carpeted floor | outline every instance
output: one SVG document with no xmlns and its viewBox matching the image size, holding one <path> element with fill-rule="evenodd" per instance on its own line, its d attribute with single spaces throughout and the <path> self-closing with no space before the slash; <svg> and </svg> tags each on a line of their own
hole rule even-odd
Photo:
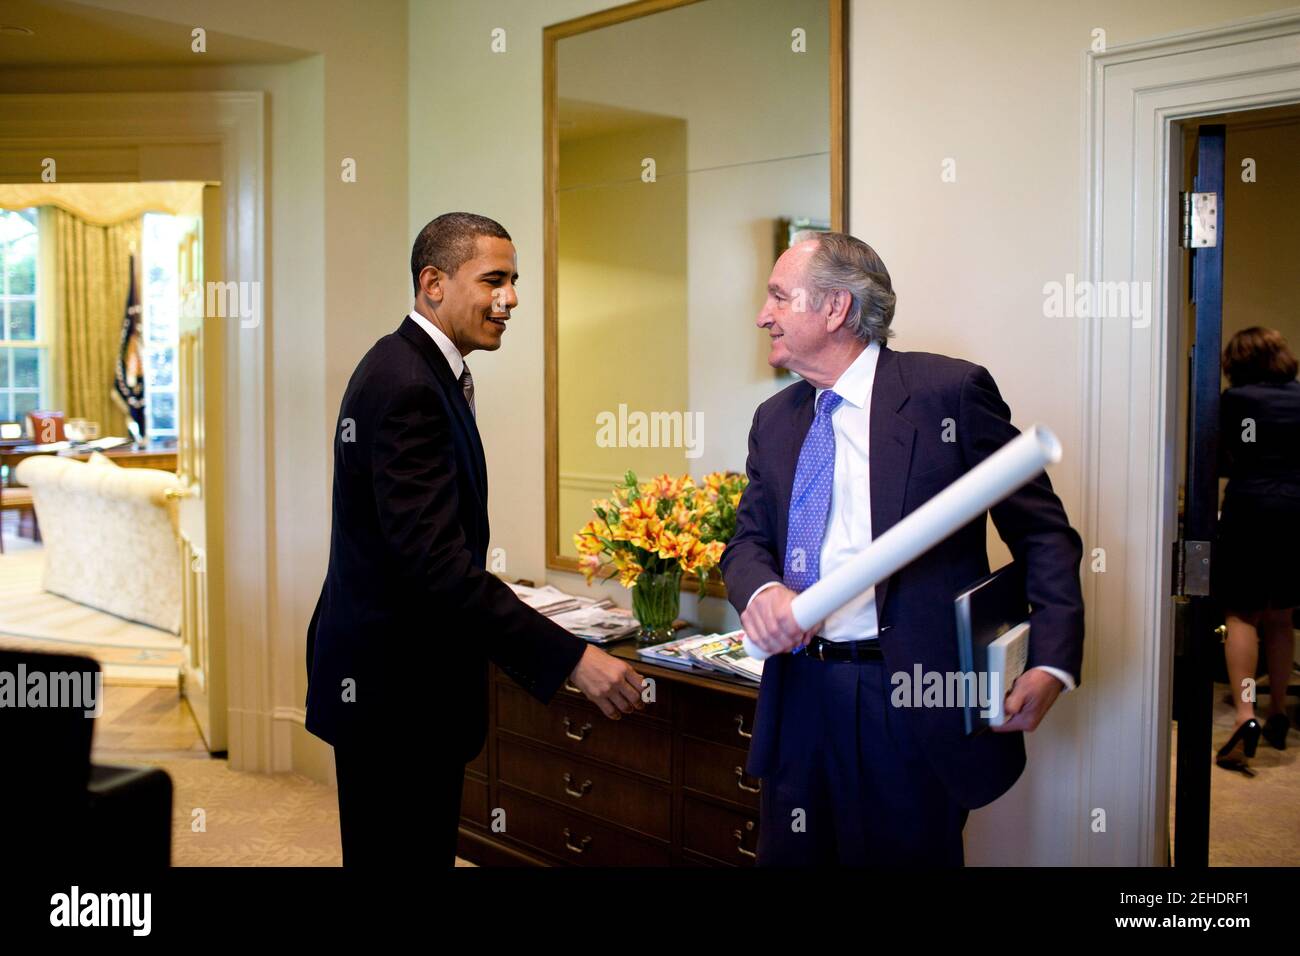
<svg viewBox="0 0 1300 956">
<path fill-rule="evenodd" d="M 1211 768 L 1211 810 L 1209 860 L 1211 866 L 1300 866 L 1300 735 L 1295 726 L 1296 711 L 1291 708 L 1292 726 L 1285 751 L 1275 750 L 1261 737 L 1255 757 L 1248 762 L 1254 777 L 1214 766 L 1214 751 L 1207 752 L 1206 759 Z M 1225 699 L 1229 687 L 1220 684 L 1215 687 L 1213 746 L 1215 751 L 1229 739 L 1235 726 L 1235 710 Z M 1172 845 L 1177 744 L 1177 724 L 1171 737 L 1170 828 Z M 1262 693 L 1256 710 L 1262 724 L 1267 711 L 1268 697 Z"/>
<path fill-rule="evenodd" d="M 173 866 L 340 866 L 337 800 L 334 789 L 297 774 L 256 774 L 231 771 L 225 759 L 135 760 L 165 769 L 173 782 L 173 836 L 172 859 Z"/>
<path fill-rule="evenodd" d="M 106 685 L 104 712 L 95 725 L 93 760 L 100 764 L 162 767 L 173 782 L 173 866 L 341 866 L 336 789 L 297 773 L 263 774 L 232 771 L 226 759 L 213 759 L 208 754 L 185 703 L 174 689 Z M 458 860 L 457 866 L 472 865 Z"/>
<path fill-rule="evenodd" d="M 0 647 L 86 655 L 100 661 L 106 684 L 132 684 L 177 687 L 182 651 L 178 635 L 111 615 L 41 590 L 44 549 L 30 541 L 6 534 L 4 555 L 0 555 Z"/>
</svg>

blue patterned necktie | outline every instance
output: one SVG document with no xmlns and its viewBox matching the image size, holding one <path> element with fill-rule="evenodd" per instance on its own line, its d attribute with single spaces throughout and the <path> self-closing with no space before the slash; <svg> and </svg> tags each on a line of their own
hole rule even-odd
<svg viewBox="0 0 1300 956">
<path fill-rule="evenodd" d="M 820 552 L 825 534 L 831 502 L 835 457 L 835 438 L 830 417 L 842 400 L 842 396 L 828 389 L 818 397 L 815 416 L 803 443 L 798 460 L 788 512 L 787 544 L 784 567 L 784 584 L 795 592 L 803 591 L 818 580 L 820 575 Z"/>
</svg>

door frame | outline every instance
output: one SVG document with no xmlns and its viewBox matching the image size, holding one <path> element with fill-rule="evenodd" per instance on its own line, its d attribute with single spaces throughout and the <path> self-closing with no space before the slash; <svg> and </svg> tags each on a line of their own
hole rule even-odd
<svg viewBox="0 0 1300 956">
<path fill-rule="evenodd" d="M 218 401 L 219 436 L 207 435 L 207 488 L 217 498 L 208 513 L 222 516 L 218 526 L 208 528 L 207 564 L 222 643 L 228 724 L 227 753 L 232 770 L 272 771 L 272 684 L 267 555 L 273 553 L 267 474 L 268 420 L 265 236 L 265 106 L 262 92 L 213 91 L 169 93 L 0 94 L 0 182 L 40 182 L 43 157 L 56 157 L 59 182 L 205 181 L 222 183 L 221 279 L 252 284 L 259 322 L 245 329 L 238 319 L 224 319 L 219 374 L 210 374 L 205 405 Z"/>
<path fill-rule="evenodd" d="M 1300 102 L 1300 8 L 1204 30 L 1186 32 L 1085 54 L 1084 179 L 1080 277 L 1091 282 L 1150 282 L 1151 306 L 1145 327 L 1130 319 L 1092 319 L 1079 323 L 1082 372 L 1081 529 L 1088 548 L 1084 567 L 1095 567 L 1095 548 L 1104 549 L 1104 573 L 1084 572 L 1083 588 L 1088 614 L 1083 683 L 1093 682 L 1080 699 L 1089 733 L 1081 748 L 1083 824 L 1076 829 L 1075 862 L 1087 865 L 1164 865 L 1168 846 L 1173 641 L 1172 548 L 1176 536 L 1179 271 L 1177 194 L 1181 177 L 1182 145 L 1175 123 L 1193 117 Z M 1105 831 L 1094 828 L 1103 809 Z"/>
</svg>

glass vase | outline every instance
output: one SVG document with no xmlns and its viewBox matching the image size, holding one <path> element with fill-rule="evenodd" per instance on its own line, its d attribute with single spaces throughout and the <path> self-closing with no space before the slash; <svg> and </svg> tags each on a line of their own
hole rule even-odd
<svg viewBox="0 0 1300 956">
<path fill-rule="evenodd" d="M 638 637 L 638 646 L 662 643 L 672 638 L 674 632 L 673 625 L 679 615 L 681 571 L 665 573 L 642 572 L 633 586 L 632 600 L 634 613 L 641 627 Z"/>
</svg>

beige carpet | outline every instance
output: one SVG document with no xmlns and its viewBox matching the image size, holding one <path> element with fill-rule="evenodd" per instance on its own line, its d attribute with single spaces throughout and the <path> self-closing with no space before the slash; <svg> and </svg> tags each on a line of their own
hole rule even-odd
<svg viewBox="0 0 1300 956">
<path fill-rule="evenodd" d="M 294 773 L 262 774 L 231 771 L 226 760 L 210 758 L 188 708 L 175 689 L 121 686 L 106 686 L 104 712 L 96 722 L 92 758 L 98 764 L 160 767 L 168 773 L 173 783 L 173 866 L 340 866 L 337 793 L 333 787 Z M 198 829 L 196 810 L 202 810 L 203 829 Z M 461 860 L 456 865 L 473 865 Z"/>
<path fill-rule="evenodd" d="M 133 765 L 147 764 L 164 768 L 173 782 L 173 866 L 339 866 L 342 858 L 339 844 L 337 799 L 334 789 L 297 774 L 268 774 L 240 773 L 230 770 L 226 759 L 135 760 Z M 200 815 L 201 810 L 205 829 L 196 829 Z"/>
<path fill-rule="evenodd" d="M 341 866 L 342 855 L 339 840 L 337 795 L 335 789 L 294 773 L 271 774 L 243 773 L 230 770 L 226 760 L 182 759 L 134 761 L 135 765 L 146 763 L 165 769 L 174 783 L 172 866 Z M 196 809 L 203 809 L 206 831 L 195 831 Z M 458 859 L 456 866 L 474 865 Z"/>
<path fill-rule="evenodd" d="M 1275 750 L 1261 737 L 1255 758 L 1249 761 L 1254 777 L 1214 766 L 1214 752 L 1226 742 L 1235 727 L 1235 710 L 1224 700 L 1228 685 L 1215 684 L 1213 750 L 1206 752 L 1206 761 L 1211 767 L 1211 794 L 1209 864 L 1213 866 L 1300 866 L 1300 734 L 1296 728 L 1294 707 L 1291 711 L 1293 722 L 1285 751 Z M 1170 829 L 1172 843 L 1177 745 L 1177 724 L 1171 736 Z M 1255 709 L 1262 724 L 1268 712 L 1268 696 L 1262 693 Z"/>
<path fill-rule="evenodd" d="M 182 648 L 178 636 L 162 630 L 132 622 L 46 592 L 40 587 L 45 552 L 41 547 L 7 534 L 4 554 L 0 556 L 0 647 L 85 655 L 100 661 L 106 683 L 177 687 Z"/>
</svg>

